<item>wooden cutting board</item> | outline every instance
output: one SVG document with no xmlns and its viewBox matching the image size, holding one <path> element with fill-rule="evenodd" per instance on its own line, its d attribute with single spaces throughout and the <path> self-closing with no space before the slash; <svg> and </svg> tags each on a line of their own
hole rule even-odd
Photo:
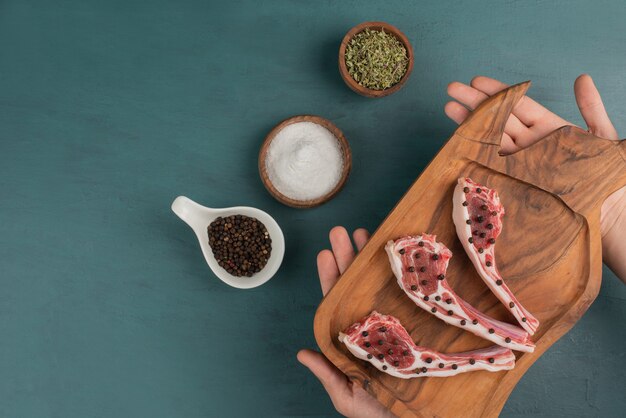
<svg viewBox="0 0 626 418">
<path fill-rule="evenodd" d="M 385 220 L 336 285 L 323 300 L 316 313 L 314 326 L 316 339 L 323 353 L 356 384 L 361 385 L 398 416 L 439 417 L 489 417 L 498 415 L 514 386 L 530 366 L 582 316 L 597 295 L 601 280 L 600 206 L 606 197 L 626 184 L 626 143 L 601 139 L 573 126 L 561 127 L 527 149 L 505 157 L 498 154 L 504 126 L 514 105 L 523 97 L 531 82 L 526 82 L 511 87 L 485 101 L 458 129 Z M 497 319 L 515 323 L 514 319 L 480 279 L 457 238 L 452 220 L 452 196 L 457 177 L 466 176 L 499 192 L 506 213 L 496 251 L 497 263 L 503 276 L 522 304 L 542 322 L 533 338 L 537 346 L 534 353 L 516 353 L 517 361 L 514 370 L 492 373 L 484 371 L 466 373 L 447 378 L 428 377 L 405 380 L 392 377 L 353 357 L 338 340 L 338 333 L 374 310 L 397 317 L 407 329 L 418 345 L 444 352 L 458 352 L 490 346 L 490 342 L 445 323 L 419 308 L 402 292 L 393 276 L 383 247 L 388 240 L 411 234 L 432 233 L 453 251 L 447 275 L 448 281 L 459 295 L 480 310 Z"/>
</svg>

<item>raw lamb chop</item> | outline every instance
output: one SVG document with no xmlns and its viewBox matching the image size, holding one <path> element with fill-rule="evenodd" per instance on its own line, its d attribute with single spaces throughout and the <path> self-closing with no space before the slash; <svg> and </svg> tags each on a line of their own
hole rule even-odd
<svg viewBox="0 0 626 418">
<path fill-rule="evenodd" d="M 535 347 L 526 331 L 516 326 L 496 320 L 484 314 L 456 295 L 449 285 L 445 277 L 449 260 L 452 256 L 452 252 L 444 245 L 436 241 L 434 235 L 423 234 L 419 236 L 401 238 L 395 241 L 389 241 L 385 247 L 388 254 L 392 269 L 400 286 L 409 297 L 420 307 L 446 322 L 475 334 L 502 346 L 515 350 L 527 352 L 533 352 Z"/>
<path fill-rule="evenodd" d="M 459 178 L 454 192 L 453 203 L 453 218 L 458 236 L 466 252 L 482 279 L 496 296 L 510 311 L 521 325 L 532 336 L 538 328 L 539 321 L 522 306 L 508 287 L 501 276 L 497 268 L 494 254 L 496 241 L 502 229 L 502 218 L 505 212 L 496 191 L 476 183 L 468 178 Z"/>
<path fill-rule="evenodd" d="M 479 370 L 496 371 L 513 369 L 515 362 L 515 358 L 511 350 L 503 347 L 495 346 L 484 349 L 454 354 L 443 354 L 414 344 L 410 336 L 406 330 L 395 317 L 373 312 L 338 335 L 339 339 L 353 355 L 372 364 L 378 369 L 393 376 L 406 379 L 415 377 L 434 376 L 445 377 L 465 372 Z"/>
</svg>

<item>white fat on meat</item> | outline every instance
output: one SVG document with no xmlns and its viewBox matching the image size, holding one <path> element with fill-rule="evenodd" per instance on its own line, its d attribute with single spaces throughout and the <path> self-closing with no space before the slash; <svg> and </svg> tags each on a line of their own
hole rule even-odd
<svg viewBox="0 0 626 418">
<path fill-rule="evenodd" d="M 370 363 L 379 370 L 392 376 L 405 379 L 420 377 L 445 377 L 471 371 L 482 370 L 493 372 L 512 369 L 515 364 L 515 356 L 511 350 L 497 345 L 483 349 L 460 353 L 444 354 L 415 344 L 406 330 L 397 318 L 374 311 L 367 316 L 338 335 L 339 339 L 354 356 Z"/>
<path fill-rule="evenodd" d="M 437 242 L 434 235 L 425 234 L 421 235 L 405 237 L 394 241 L 389 241 L 385 247 L 388 255 L 392 270 L 400 287 L 415 304 L 447 323 L 463 329 L 506 348 L 526 352 L 533 352 L 535 346 L 531 340 L 529 334 L 522 328 L 492 318 L 479 311 L 461 298 L 454 292 L 448 283 L 445 275 L 452 253 L 444 244 Z"/>
<path fill-rule="evenodd" d="M 459 178 L 453 194 L 453 221 L 455 225 L 457 234 L 467 254 L 479 275 L 498 299 L 502 302 L 526 331 L 531 335 L 535 334 L 540 322 L 519 302 L 502 277 L 496 265 L 495 252 L 496 241 L 502 229 L 502 218 L 504 214 L 504 209 L 496 191 L 476 183 L 468 178 Z"/>
</svg>

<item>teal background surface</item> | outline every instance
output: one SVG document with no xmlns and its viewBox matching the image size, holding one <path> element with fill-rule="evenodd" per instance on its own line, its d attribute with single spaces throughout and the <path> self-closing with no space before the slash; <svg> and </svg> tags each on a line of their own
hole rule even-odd
<svg viewBox="0 0 626 418">
<path fill-rule="evenodd" d="M 485 73 L 511 83 L 532 79 L 530 95 L 574 123 L 581 123 L 572 94 L 573 80 L 584 71 L 594 77 L 620 134 L 626 133 L 626 7 L 622 0 L 447 2 L 413 1 L 186 1 L 0 0 L 0 400 L 0 417 L 214 417 L 335 416 L 334 408 L 319 383 L 294 358 L 299 347 L 315 347 L 311 323 L 321 296 L 315 270 L 316 253 L 327 246 L 327 232 L 334 224 L 375 229 L 455 128 L 443 113 L 447 83 Z M 502 412 L 504 417 L 618 417 L 626 411 L 625 343 L 626 289 L 607 269 L 599 297 L 577 326 L 536 362 L 516 388 Z M 266 193 L 257 174 L 256 157 L 264 136 L 280 119 L 308 112 L 326 117 L 342 128 L 353 149 L 354 165 L 347 187 L 331 202 L 313 210 L 296 210 L 280 205 Z M 281 272 L 266 285 L 248 292 L 230 288 L 215 278 L 205 263 L 192 233 L 168 208 L 177 195 L 185 195 L 208 206 L 252 205 L 270 212 L 284 229 L 288 251 Z M 396 94 L 376 101 L 357 96 L 343 84 L 337 70 L 337 49 L 347 29 L 365 20 L 387 20 L 405 32 L 413 44 L 417 62 L 408 84 Z"/>
</svg>

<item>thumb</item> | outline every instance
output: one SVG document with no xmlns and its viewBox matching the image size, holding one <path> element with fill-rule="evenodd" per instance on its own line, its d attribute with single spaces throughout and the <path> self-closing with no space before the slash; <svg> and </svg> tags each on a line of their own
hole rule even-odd
<svg viewBox="0 0 626 418">
<path fill-rule="evenodd" d="M 591 133 L 599 137 L 613 140 L 618 139 L 618 134 L 610 120 L 603 103 L 600 95 L 591 77 L 587 74 L 583 74 L 576 79 L 574 87 L 575 95 L 578 106 L 582 116 L 586 123 Z"/>
<path fill-rule="evenodd" d="M 340 403 L 345 402 L 345 397 L 350 395 L 347 377 L 338 369 L 323 355 L 313 350 L 304 349 L 299 351 L 297 355 L 298 361 L 309 369 L 320 381 L 336 406 L 339 410 Z"/>
</svg>

